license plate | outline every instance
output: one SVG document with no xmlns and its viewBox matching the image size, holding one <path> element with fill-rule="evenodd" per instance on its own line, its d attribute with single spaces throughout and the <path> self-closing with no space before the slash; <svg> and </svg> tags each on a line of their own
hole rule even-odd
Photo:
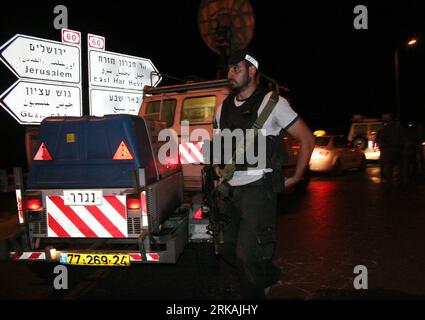
<svg viewBox="0 0 425 320">
<path fill-rule="evenodd" d="M 130 256 L 125 254 L 92 254 L 70 253 L 61 253 L 60 262 L 64 264 L 74 265 L 93 266 L 130 266 Z"/>
<path fill-rule="evenodd" d="M 103 204 L 102 203 L 103 194 L 102 190 L 63 190 L 64 202 L 65 205 L 82 206 L 87 206 L 94 205 L 98 206 Z"/>
</svg>

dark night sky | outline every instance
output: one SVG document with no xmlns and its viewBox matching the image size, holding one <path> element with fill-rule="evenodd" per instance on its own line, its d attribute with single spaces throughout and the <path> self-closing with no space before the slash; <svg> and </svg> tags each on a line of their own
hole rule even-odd
<svg viewBox="0 0 425 320">
<path fill-rule="evenodd" d="M 350 116 L 357 113 L 380 117 L 382 113 L 395 111 L 394 68 L 394 49 L 400 49 L 401 112 L 404 118 L 425 119 L 425 14 L 419 2 L 397 0 L 390 4 L 383 1 L 308 1 L 279 1 L 251 0 L 255 15 L 256 25 L 250 48 L 259 58 L 262 71 L 290 88 L 290 96 L 294 107 L 313 129 L 322 128 L 337 132 L 348 133 Z M 131 2 L 123 1 L 112 4 L 108 2 L 45 2 L 34 4 L 12 4 L 3 14 L 0 24 L 0 45 L 18 33 L 60 41 L 60 32 L 53 28 L 53 8 L 58 4 L 65 4 L 68 9 L 68 28 L 82 32 L 84 44 L 88 33 L 106 36 L 106 50 L 151 59 L 159 71 L 181 77 L 196 75 L 209 79 L 215 79 L 218 56 L 205 45 L 198 31 L 197 20 L 199 0 L 164 1 L 156 0 Z M 1 107 L 0 114 L 1 123 L 0 130 L 2 147 L 18 146 L 8 160 L 2 160 L 2 167 L 24 163 L 23 142 L 23 128 Z M 353 10 L 357 4 L 367 5 L 369 30 L 356 30 L 353 26 L 354 15 Z M 0 92 L 4 91 L 17 79 L 2 63 L 0 69 Z M 408 49 L 402 44 L 413 35 L 418 39 L 418 46 Z"/>
</svg>

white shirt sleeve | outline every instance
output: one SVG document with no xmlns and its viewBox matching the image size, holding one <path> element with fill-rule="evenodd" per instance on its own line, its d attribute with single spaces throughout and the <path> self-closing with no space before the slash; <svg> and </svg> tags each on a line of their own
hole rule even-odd
<svg viewBox="0 0 425 320">
<path fill-rule="evenodd" d="M 296 120 L 298 118 L 298 114 L 294 111 L 287 100 L 283 97 L 279 97 L 278 103 L 276 105 L 272 113 L 266 121 L 263 127 L 266 131 L 268 135 L 275 135 L 279 134 L 280 130 L 289 128 Z M 265 97 L 258 111 L 258 116 L 265 107 L 271 95 L 270 91 Z"/>
</svg>

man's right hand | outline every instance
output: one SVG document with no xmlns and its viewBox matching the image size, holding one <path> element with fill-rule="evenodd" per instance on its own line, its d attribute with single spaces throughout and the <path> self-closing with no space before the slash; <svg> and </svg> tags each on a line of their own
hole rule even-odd
<svg viewBox="0 0 425 320">
<path fill-rule="evenodd" d="M 285 190 L 289 191 L 289 190 L 293 189 L 300 180 L 300 179 L 293 176 L 292 177 L 286 178 L 284 184 L 284 186 Z"/>
</svg>

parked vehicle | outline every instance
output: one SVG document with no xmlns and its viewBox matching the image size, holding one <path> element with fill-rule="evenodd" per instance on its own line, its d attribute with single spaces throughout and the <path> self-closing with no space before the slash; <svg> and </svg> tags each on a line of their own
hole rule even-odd
<svg viewBox="0 0 425 320">
<path fill-rule="evenodd" d="M 358 115 L 352 117 L 352 123 L 348 135 L 348 139 L 354 147 L 359 149 L 363 151 L 367 160 L 378 160 L 380 156 L 379 148 L 375 140 L 378 131 L 383 128 L 385 121 L 381 119 L 373 118 L 368 118 Z"/>
<path fill-rule="evenodd" d="M 364 170 L 366 165 L 366 158 L 362 151 L 357 148 L 352 147 L 350 143 L 344 135 L 324 135 L 316 137 L 316 144 L 311 157 L 310 164 L 310 170 L 317 172 L 332 172 L 336 174 L 342 173 L 343 171 L 355 168 L 359 170 Z"/>
<path fill-rule="evenodd" d="M 102 117 L 65 117 L 45 118 L 41 124 L 32 163 L 26 184 L 21 180 L 17 185 L 18 216 L 21 230 L 20 239 L 21 247 L 14 248 L 10 258 L 17 260 L 56 261 L 67 264 L 103 266 L 125 266 L 131 263 L 175 263 L 183 251 L 187 242 L 194 238 L 208 240 L 212 237 L 207 234 L 208 218 L 202 218 L 202 204 L 183 204 L 183 174 L 176 154 L 174 161 L 162 162 L 158 151 L 164 143 L 159 141 L 158 134 L 164 127 L 163 123 L 129 115 L 109 115 Z"/>
</svg>

